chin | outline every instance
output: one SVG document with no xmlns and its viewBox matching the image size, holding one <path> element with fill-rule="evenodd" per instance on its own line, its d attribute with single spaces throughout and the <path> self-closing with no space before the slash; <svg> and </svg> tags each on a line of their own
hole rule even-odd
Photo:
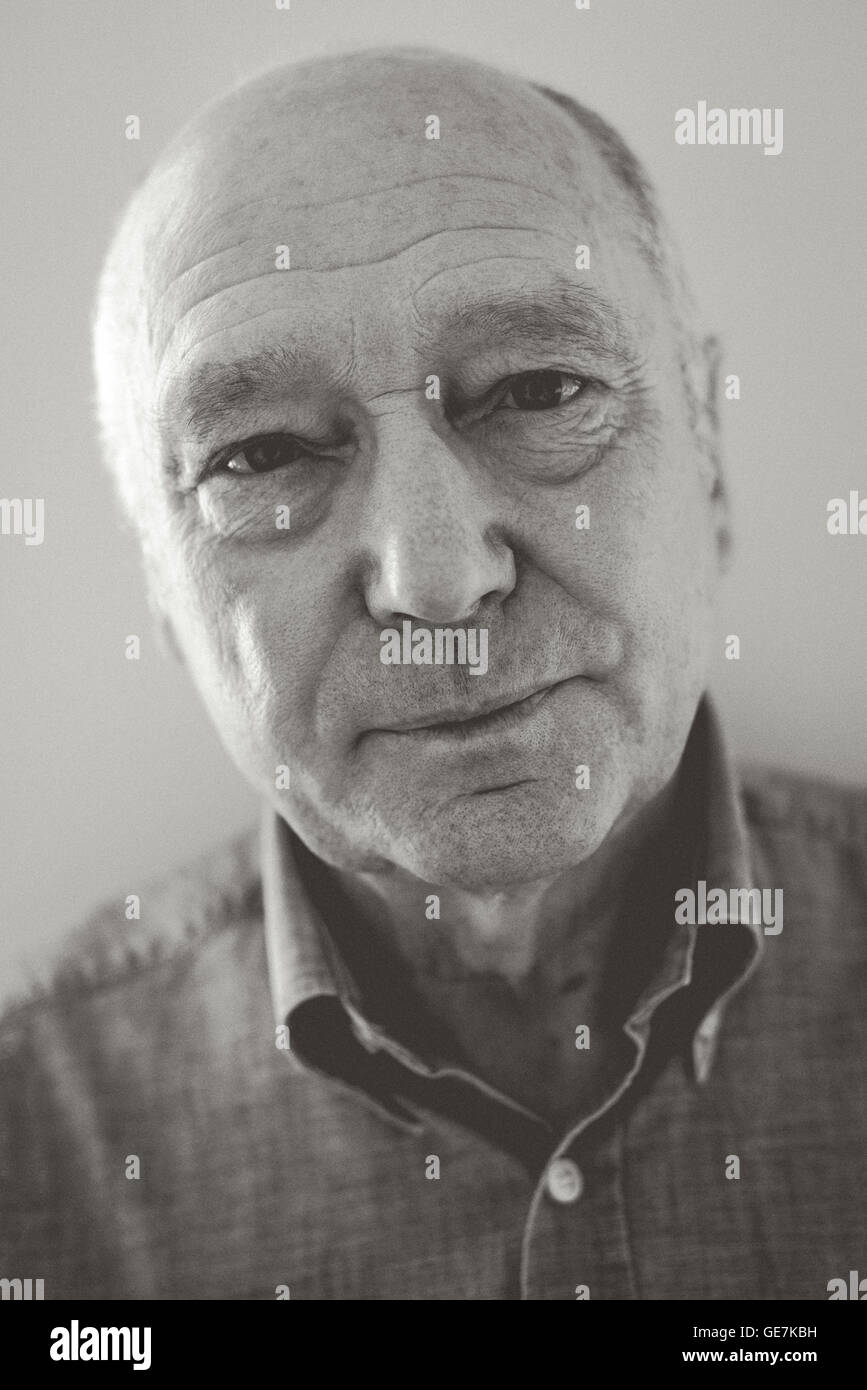
<svg viewBox="0 0 867 1390">
<path fill-rule="evenodd" d="M 506 789 L 462 796 L 440 807 L 417 835 L 408 826 L 398 838 L 399 848 L 393 858 L 427 883 L 459 886 L 470 892 L 550 877 L 589 858 L 604 841 L 616 819 L 620 807 L 606 805 L 586 791 L 570 794 L 544 783 L 530 782 Z"/>
</svg>

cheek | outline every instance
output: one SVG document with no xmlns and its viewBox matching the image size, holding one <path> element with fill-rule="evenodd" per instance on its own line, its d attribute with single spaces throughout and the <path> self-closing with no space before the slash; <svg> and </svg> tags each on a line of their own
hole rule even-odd
<svg viewBox="0 0 867 1390">
<path fill-rule="evenodd" d="M 618 446 L 602 464 L 565 489 L 552 493 L 537 511 L 532 547 L 536 563 L 567 591 L 578 608 L 615 626 L 622 636 L 625 664 L 670 669 L 701 662 L 706 649 L 708 621 L 716 570 L 710 506 L 694 449 L 673 443 L 665 454 L 659 443 L 645 439 Z"/>
<path fill-rule="evenodd" d="M 163 564 L 161 601 L 172 623 L 186 665 L 202 699 L 222 735 L 226 736 L 236 726 L 252 731 L 254 723 L 260 728 L 271 719 L 278 693 L 292 665 L 286 660 L 292 637 L 288 624 L 289 606 L 281 603 L 278 590 L 269 598 L 268 584 L 252 563 L 188 537 Z"/>
<path fill-rule="evenodd" d="M 714 563 L 714 546 L 708 507 L 697 465 L 692 469 L 666 471 L 665 484 L 655 491 L 652 505 L 640 516 L 632 515 L 624 525 L 625 541 L 629 546 L 629 556 L 619 575 L 621 596 L 628 611 L 629 634 L 626 645 L 632 654 L 636 684 L 646 704 L 656 709 L 656 719 L 676 731 L 684 721 L 690 722 L 694 706 L 705 686 L 708 670 Z"/>
</svg>

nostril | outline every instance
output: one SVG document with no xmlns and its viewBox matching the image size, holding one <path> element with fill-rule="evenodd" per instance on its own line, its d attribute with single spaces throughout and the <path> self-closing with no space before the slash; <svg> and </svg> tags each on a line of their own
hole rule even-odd
<svg viewBox="0 0 867 1390">
<path fill-rule="evenodd" d="M 434 605 L 426 605 L 427 612 L 395 612 L 389 615 L 389 625 L 399 626 L 405 621 L 414 626 L 428 626 L 440 623 L 447 623 L 457 627 L 463 627 L 477 624 L 480 616 L 480 605 L 476 603 L 470 611 L 463 615 L 456 614 L 454 608 L 443 605 L 441 609 L 436 609 Z"/>
</svg>

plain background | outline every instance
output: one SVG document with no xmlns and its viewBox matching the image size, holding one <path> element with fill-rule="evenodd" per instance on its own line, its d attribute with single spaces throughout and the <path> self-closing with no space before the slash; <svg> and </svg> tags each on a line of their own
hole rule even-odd
<svg viewBox="0 0 867 1390">
<path fill-rule="evenodd" d="M 269 0 L 5 0 L 0 24 L 5 70 L 0 95 L 7 146 L 2 220 L 4 416 L 0 496 L 45 498 L 47 535 L 41 547 L 0 535 L 2 626 L 0 701 L 0 980 L 7 986 L 71 924 L 98 902 L 125 894 L 255 817 L 255 800 L 219 745 L 182 674 L 155 646 L 132 540 L 118 525 L 111 490 L 98 461 L 92 415 L 88 318 L 99 264 L 122 204 L 165 141 L 197 107 L 241 78 L 275 63 L 341 49 L 408 43 L 469 53 L 565 90 L 611 119 L 646 164 L 681 242 L 698 298 L 725 345 L 724 369 L 741 376 L 741 400 L 724 405 L 723 423 L 738 542 L 735 569 L 725 588 L 713 685 L 736 747 L 743 755 L 850 781 L 867 781 L 867 537 L 829 537 L 826 503 L 856 487 L 867 497 L 864 256 L 864 63 L 867 50 L 867 4 L 853 0 L 595 0 L 587 12 L 568 0 L 292 0 L 289 12 Z M 784 108 L 784 149 L 776 158 L 755 147 L 679 147 L 674 140 L 674 112 L 704 98 L 710 105 Z M 128 633 L 143 639 L 139 662 L 123 657 Z M 741 638 L 741 660 L 724 660 L 724 637 Z M 125 117 L 141 118 L 140 142 L 124 138 Z"/>
</svg>

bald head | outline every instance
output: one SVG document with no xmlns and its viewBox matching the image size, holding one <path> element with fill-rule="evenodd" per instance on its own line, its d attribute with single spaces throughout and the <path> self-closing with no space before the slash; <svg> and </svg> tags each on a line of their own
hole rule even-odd
<svg viewBox="0 0 867 1390">
<path fill-rule="evenodd" d="M 200 111 L 167 147 L 128 204 L 105 261 L 94 318 L 97 400 L 105 453 L 129 509 L 142 514 L 136 459 L 153 446 L 162 406 L 151 390 L 171 335 L 181 336 L 192 306 L 211 289 L 212 271 L 226 304 L 240 264 L 268 297 L 278 246 L 292 271 L 330 272 L 411 250 L 415 229 L 401 193 L 436 177 L 437 234 L 464 227 L 463 209 L 472 185 L 490 190 L 491 234 L 497 234 L 497 184 L 508 190 L 518 161 L 529 168 L 525 195 L 554 211 L 558 189 L 580 189 L 583 217 L 574 225 L 574 241 L 587 244 L 589 224 L 610 238 L 632 244 L 654 273 L 677 336 L 689 408 L 697 418 L 694 310 L 676 250 L 643 169 L 613 128 L 574 99 L 472 61 L 430 51 L 403 49 L 365 52 L 279 67 L 243 84 Z M 443 128 L 439 140 L 426 139 L 425 120 L 436 114 Z"/>
</svg>

